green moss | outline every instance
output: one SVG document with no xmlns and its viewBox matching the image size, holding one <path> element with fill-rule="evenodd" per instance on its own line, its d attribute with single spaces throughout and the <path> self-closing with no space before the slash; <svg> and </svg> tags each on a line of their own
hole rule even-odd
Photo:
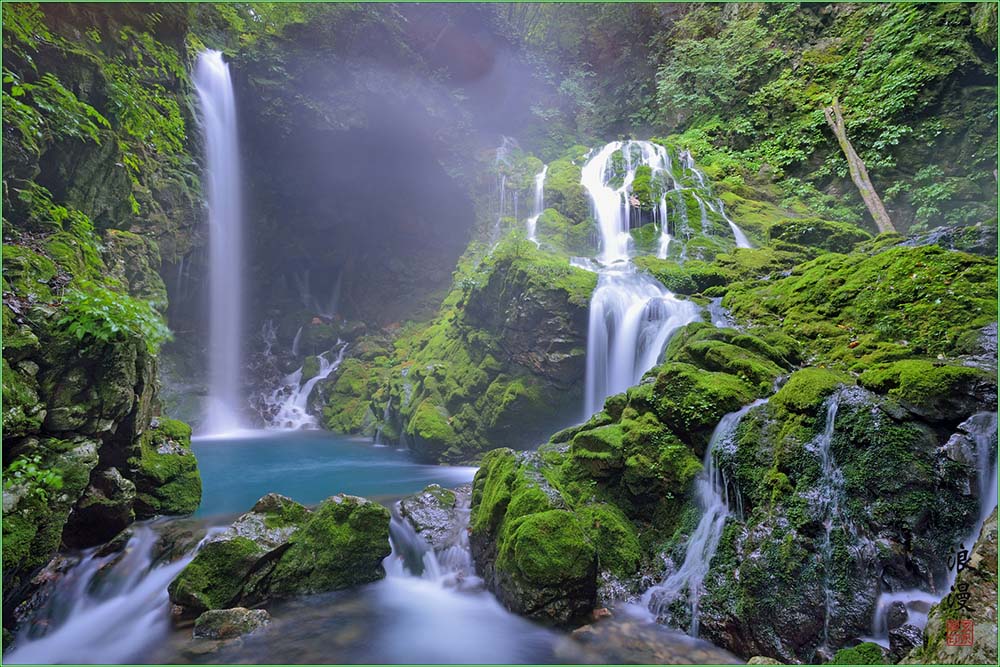
<svg viewBox="0 0 1000 667">
<path fill-rule="evenodd" d="M 657 368 L 655 384 L 656 413 L 660 420 L 674 432 L 691 444 L 704 447 L 711 432 L 722 416 L 752 401 L 755 392 L 745 381 L 727 373 L 707 371 L 687 363 L 669 362 Z"/>
<path fill-rule="evenodd" d="M 592 475 L 596 477 L 606 476 L 622 466 L 623 460 L 622 442 L 623 430 L 621 424 L 613 424 L 583 431 L 574 436 L 571 443 L 571 456 Z"/>
<path fill-rule="evenodd" d="M 771 404 L 780 409 L 790 412 L 812 414 L 816 413 L 822 402 L 840 386 L 846 384 L 853 384 L 852 380 L 844 375 L 827 369 L 815 367 L 808 367 L 795 372 L 775 395 L 770 400 Z"/>
<path fill-rule="evenodd" d="M 57 273 L 56 265 L 51 259 L 26 247 L 12 244 L 4 244 L 2 248 L 3 260 L 3 276 L 12 291 L 25 297 L 32 296 L 36 301 L 47 302 L 52 301 L 52 294 L 49 284 Z"/>
<path fill-rule="evenodd" d="M 544 210 L 536 222 L 536 237 L 544 248 L 553 250 L 569 255 L 583 255 L 590 254 L 594 249 L 591 239 L 592 227 L 589 221 L 578 222 L 564 215 L 554 208 L 549 207 Z"/>
<path fill-rule="evenodd" d="M 190 514 L 196 510 L 201 500 L 202 486 L 196 458 L 190 447 L 191 428 L 186 424 L 176 420 L 161 418 L 157 427 L 148 429 L 140 438 L 136 455 L 129 459 L 129 465 L 133 469 L 137 492 L 136 501 L 136 513 L 140 518 L 161 514 Z"/>
<path fill-rule="evenodd" d="M 249 538 L 237 536 L 229 539 L 211 541 L 201 547 L 193 559 L 168 586 L 171 601 L 197 612 L 212 609 L 226 608 L 237 602 L 245 581 L 265 551 Z"/>
<path fill-rule="evenodd" d="M 600 568 L 621 577 L 625 577 L 635 574 L 642 558 L 642 554 L 635 528 L 618 508 L 611 504 L 602 503 L 583 507 L 577 513 L 584 530 L 590 541 L 597 549 Z"/>
<path fill-rule="evenodd" d="M 44 414 L 43 410 L 44 406 L 39 404 L 39 399 L 37 383 L 33 377 L 25 373 L 12 369 L 5 357 L 2 361 L 2 393 L 3 405 L 2 422 L 4 437 L 11 439 L 38 432 L 41 427 Z"/>
<path fill-rule="evenodd" d="M 593 568 L 596 557 L 595 551 L 573 513 L 563 510 L 550 510 L 527 516 L 516 522 L 509 532 L 509 536 L 500 546 L 496 568 L 510 571 L 537 586 L 558 586 L 566 580 L 577 580 L 586 578 Z"/>
<path fill-rule="evenodd" d="M 845 648 L 838 650 L 833 659 L 825 664 L 850 665 L 887 664 L 884 659 L 881 647 L 875 643 L 869 642 L 864 642 L 850 648 Z"/>
<path fill-rule="evenodd" d="M 581 184 L 581 169 L 568 158 L 563 158 L 551 162 L 548 166 L 545 185 L 545 191 L 546 203 L 571 220 L 577 223 L 585 221 L 589 218 L 589 201 L 585 190 Z"/>
<path fill-rule="evenodd" d="M 304 383 L 315 377 L 320 372 L 320 362 L 318 356 L 307 356 L 303 362 L 300 382 Z"/>
<path fill-rule="evenodd" d="M 304 525 L 289 538 L 290 547 L 281 557 L 268 583 L 268 589 L 272 594 L 285 595 L 309 594 L 337 590 L 377 580 L 385 576 L 381 561 L 390 554 L 389 535 L 390 512 L 379 504 L 354 497 L 341 495 L 324 500 L 312 513 Z"/>
<path fill-rule="evenodd" d="M 635 260 L 636 265 L 650 272 L 656 279 L 673 292 L 681 294 L 694 294 L 702 292 L 710 288 L 725 285 L 735 278 L 735 274 L 729 270 L 707 262 L 696 260 L 689 260 L 681 264 L 671 260 L 662 260 L 652 256 L 639 256 Z"/>
<path fill-rule="evenodd" d="M 664 355 L 667 360 L 695 364 L 707 370 L 729 373 L 738 377 L 756 388 L 759 395 L 769 394 L 774 381 L 790 363 L 781 350 L 753 334 L 742 334 L 732 329 L 719 329 L 704 323 L 693 323 L 678 331 L 672 338 Z"/>
<path fill-rule="evenodd" d="M 511 499 L 511 492 L 515 478 L 514 474 L 516 461 L 513 449 L 497 449 L 489 452 L 484 456 L 474 478 L 472 497 L 472 513 L 470 523 L 473 532 L 479 532 L 487 534 L 494 534 L 500 525 Z"/>
<path fill-rule="evenodd" d="M 777 221 L 768 228 L 768 236 L 771 241 L 779 241 L 822 249 L 829 252 L 848 253 L 857 244 L 872 238 L 869 233 L 851 224 L 824 220 L 817 218 L 791 218 Z"/>
<path fill-rule="evenodd" d="M 947 407 L 955 397 L 968 393 L 977 383 L 994 381 L 988 373 L 976 368 L 946 364 L 928 360 L 910 359 L 887 364 L 881 364 L 864 371 L 858 380 L 861 385 L 876 392 L 885 393 L 923 411 L 944 409 L 948 413 Z"/>
</svg>

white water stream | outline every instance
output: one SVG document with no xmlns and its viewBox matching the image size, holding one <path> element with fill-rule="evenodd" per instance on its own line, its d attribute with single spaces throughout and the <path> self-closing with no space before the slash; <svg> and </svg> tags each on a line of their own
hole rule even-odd
<svg viewBox="0 0 1000 667">
<path fill-rule="evenodd" d="M 684 560 L 681 566 L 661 583 L 650 588 L 643 594 L 642 603 L 657 617 L 662 616 L 674 601 L 686 595 L 690 618 L 688 634 L 697 638 L 699 629 L 699 603 L 702 592 L 702 585 L 718 546 L 727 519 L 732 513 L 727 484 L 715 461 L 715 454 L 718 448 L 732 439 L 741 420 L 753 408 L 767 401 L 760 400 L 724 416 L 714 430 L 705 453 L 702 472 L 698 477 L 695 484 L 696 497 L 703 510 L 702 516 L 688 541 Z"/>
</svg>

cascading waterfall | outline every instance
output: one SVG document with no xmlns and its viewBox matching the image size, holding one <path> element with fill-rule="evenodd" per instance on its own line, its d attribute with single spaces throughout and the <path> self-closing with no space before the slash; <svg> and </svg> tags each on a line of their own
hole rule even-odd
<svg viewBox="0 0 1000 667">
<path fill-rule="evenodd" d="M 269 429 L 293 430 L 317 428 L 317 419 L 308 412 L 308 400 L 316 384 L 325 379 L 339 367 L 343 360 L 348 345 L 338 341 L 339 347 L 336 358 L 332 361 L 328 359 L 328 351 L 317 356 L 320 365 L 317 374 L 305 382 L 302 382 L 303 366 L 284 378 L 282 384 L 272 394 L 267 403 L 276 409 L 268 425 Z"/>
<path fill-rule="evenodd" d="M 590 195 L 601 238 L 601 249 L 596 259 L 599 279 L 590 303 L 585 398 L 585 417 L 600 410 L 606 397 L 637 384 L 643 374 L 656 363 L 669 336 L 678 328 L 697 319 L 699 310 L 692 302 L 679 299 L 647 274 L 638 272 L 630 260 L 630 206 L 629 190 L 639 166 L 646 165 L 658 172 L 669 172 L 669 160 L 665 148 L 646 141 L 610 142 L 587 161 L 582 170 L 582 184 Z M 613 178 L 612 159 L 621 154 L 625 169 L 621 186 L 616 188 L 610 184 Z"/>
<path fill-rule="evenodd" d="M 205 141 L 210 263 L 209 366 L 209 404 L 205 422 L 207 433 L 219 434 L 237 430 L 241 427 L 240 406 L 242 343 L 241 338 L 242 316 L 242 213 L 240 168 L 234 95 L 228 66 L 219 51 L 207 50 L 199 55 L 193 77 L 200 104 L 201 125 Z"/>
<path fill-rule="evenodd" d="M 683 168 L 693 174 L 700 187 L 706 190 L 710 199 L 705 200 L 695 195 L 701 211 L 703 229 L 707 227 L 707 215 L 705 211 L 706 206 L 714 213 L 723 219 L 731 228 L 738 248 L 752 248 L 752 245 L 744 233 L 726 213 L 723 201 L 719 198 L 712 197 L 711 189 L 703 174 L 696 166 L 690 151 L 681 151 L 680 157 Z"/>
<path fill-rule="evenodd" d="M 823 647 L 829 647 L 829 636 L 830 620 L 837 607 L 830 574 L 833 564 L 833 553 L 832 534 L 834 521 L 840 513 L 840 505 L 843 495 L 844 481 L 843 474 L 832 456 L 831 448 L 835 427 L 836 417 L 840 402 L 840 392 L 832 394 L 827 401 L 827 410 L 824 431 L 811 443 L 810 448 L 820 456 L 821 474 L 818 491 L 814 506 L 823 517 L 824 529 L 824 537 L 820 544 L 820 552 L 824 561 L 824 614 Z"/>
<path fill-rule="evenodd" d="M 725 523 L 731 512 L 728 486 L 724 477 L 716 464 L 715 455 L 719 448 L 733 438 L 740 422 L 750 410 L 767 401 L 760 400 L 724 416 L 714 430 L 705 453 L 702 472 L 696 480 L 695 489 L 697 499 L 704 511 L 698 524 L 688 541 L 685 558 L 681 566 L 661 583 L 648 589 L 643 596 L 643 604 L 659 617 L 668 611 L 669 606 L 686 593 L 690 617 L 689 634 L 697 637 L 699 629 L 699 605 L 703 580 L 708 572 L 719 543 Z"/>
<path fill-rule="evenodd" d="M 149 524 L 136 524 L 126 547 L 122 552 L 102 554 L 98 547 L 83 552 L 76 563 L 59 580 L 43 605 L 34 615 L 33 622 L 19 632 L 11 649 L 4 657 L 5 663 L 129 663 L 143 658 L 148 650 L 166 638 L 170 628 L 167 586 L 193 558 L 197 548 L 176 561 L 160 564 L 154 562 L 155 547 L 160 538 Z M 218 530 L 211 530 L 201 543 L 205 543 Z"/>
<path fill-rule="evenodd" d="M 535 176 L 534 183 L 534 196 L 532 214 L 526 221 L 526 231 L 528 239 L 538 245 L 536 234 L 537 221 L 544 209 L 544 184 L 547 172 L 548 165 L 545 165 L 540 173 Z"/>
</svg>

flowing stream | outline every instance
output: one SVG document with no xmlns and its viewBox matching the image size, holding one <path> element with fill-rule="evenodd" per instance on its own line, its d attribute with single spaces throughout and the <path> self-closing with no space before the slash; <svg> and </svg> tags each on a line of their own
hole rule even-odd
<svg viewBox="0 0 1000 667">
<path fill-rule="evenodd" d="M 727 519 L 732 513 L 727 484 L 715 460 L 717 450 L 733 438 L 741 420 L 752 409 L 767 401 L 759 400 L 724 416 L 714 430 L 705 453 L 702 472 L 698 477 L 695 484 L 696 497 L 703 510 L 702 516 L 688 541 L 684 560 L 681 566 L 661 583 L 650 588 L 643 595 L 642 602 L 658 618 L 668 613 L 670 605 L 685 595 L 691 619 L 687 633 L 696 638 L 699 630 L 699 603 L 702 591 L 702 585 L 718 546 Z"/>
<path fill-rule="evenodd" d="M 202 131 L 204 135 L 206 158 L 205 174 L 209 222 L 209 292 L 209 401 L 205 424 L 206 433 L 217 434 L 232 432 L 241 428 L 240 405 L 242 345 L 241 336 L 243 310 L 242 207 L 240 167 L 234 94 L 228 66 L 219 51 L 208 50 L 199 54 L 192 78 L 198 95 Z"/>
</svg>

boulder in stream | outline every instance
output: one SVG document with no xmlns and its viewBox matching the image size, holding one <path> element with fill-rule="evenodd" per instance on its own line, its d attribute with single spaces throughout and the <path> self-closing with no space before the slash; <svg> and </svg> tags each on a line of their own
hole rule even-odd
<svg viewBox="0 0 1000 667">
<path fill-rule="evenodd" d="M 389 512 L 385 508 L 362 498 L 340 494 L 323 501 L 312 511 L 284 496 L 269 494 L 259 500 L 251 510 L 237 519 L 231 526 L 202 545 L 196 556 L 169 586 L 170 600 L 180 608 L 180 618 L 190 618 L 208 610 L 263 603 L 275 597 L 331 591 L 377 580 L 385 575 L 380 561 L 390 552 L 388 537 Z"/>
</svg>

